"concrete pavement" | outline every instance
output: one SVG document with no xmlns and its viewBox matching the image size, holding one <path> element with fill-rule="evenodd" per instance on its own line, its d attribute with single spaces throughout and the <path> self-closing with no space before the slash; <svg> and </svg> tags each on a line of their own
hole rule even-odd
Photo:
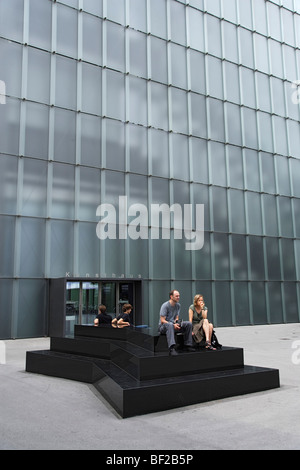
<svg viewBox="0 0 300 470">
<path fill-rule="evenodd" d="M 281 387 L 277 389 L 221 400 L 125 419 L 121 419 L 111 407 L 92 386 L 67 380 L 27 373 L 25 369 L 26 351 L 32 350 L 49 349 L 49 338 L 1 341 L 0 360 L 0 450 L 17 450 L 175 450 L 264 450 L 289 450 L 300 449 L 300 323 L 294 324 L 217 328 L 216 331 L 220 344 L 244 348 L 245 364 L 279 369 Z M 1 364 L 3 357 L 3 344 L 5 348 L 5 364 Z"/>
</svg>

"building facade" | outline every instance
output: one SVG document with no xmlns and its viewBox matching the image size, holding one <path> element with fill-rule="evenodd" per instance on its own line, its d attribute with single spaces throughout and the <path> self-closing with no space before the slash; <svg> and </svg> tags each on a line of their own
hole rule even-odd
<svg viewBox="0 0 300 470">
<path fill-rule="evenodd" d="M 168 299 L 169 290 L 176 287 L 181 293 L 182 316 L 187 319 L 188 308 L 197 292 L 204 295 L 211 320 L 217 326 L 299 322 L 300 226 L 300 0 L 0 0 L 0 339 L 48 335 L 49 280 L 60 278 L 73 279 L 65 286 L 77 294 L 67 296 L 68 308 L 81 309 L 83 295 L 93 292 L 93 307 L 100 301 L 112 302 L 111 311 L 117 310 L 112 297 L 113 280 L 143 280 L 142 323 L 157 325 L 161 303 Z M 127 208 L 149 208 L 161 204 L 195 208 L 204 204 L 204 243 L 201 249 L 186 250 L 186 238 L 176 236 L 176 225 L 171 216 L 169 236 L 152 236 L 151 220 L 138 226 L 138 212 L 126 212 L 126 220 L 121 220 L 120 197 L 126 197 Z M 100 207 L 115 209 L 116 218 L 109 220 Z M 98 223 L 108 221 L 102 233 Z"/>
</svg>

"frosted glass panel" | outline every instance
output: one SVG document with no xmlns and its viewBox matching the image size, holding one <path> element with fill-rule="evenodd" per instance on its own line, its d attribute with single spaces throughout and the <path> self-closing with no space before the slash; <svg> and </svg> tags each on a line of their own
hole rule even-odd
<svg viewBox="0 0 300 470">
<path fill-rule="evenodd" d="M 264 219 L 265 229 L 266 235 L 274 236 L 278 236 L 278 224 L 277 215 L 276 200 L 275 196 L 269 195 L 262 195 L 263 206 L 264 210 Z"/>
<path fill-rule="evenodd" d="M 177 134 L 172 134 L 172 148 L 173 160 L 172 164 L 173 170 L 173 174 L 175 178 L 185 180 L 189 180 L 189 155 L 188 140 L 186 136 L 181 135 Z"/>
<path fill-rule="evenodd" d="M 151 85 L 151 117 L 152 125 L 157 128 L 168 130 L 168 91 L 167 87 L 153 82 Z"/>
<path fill-rule="evenodd" d="M 123 24 L 125 23 L 125 4 L 124 0 L 110 0 L 106 2 L 107 8 L 107 18 L 108 18 L 118 23 Z"/>
<path fill-rule="evenodd" d="M 112 169 L 125 170 L 125 129 L 124 124 L 116 121 L 110 120 L 106 120 L 105 123 L 106 150 L 106 167 Z"/>
<path fill-rule="evenodd" d="M 20 102 L 14 99 L 6 98 L 6 102 L 5 106 L 1 104 L 0 113 L 0 127 L 1 131 L 0 148 L 0 153 L 15 154 L 19 154 L 19 137 L 20 115 Z"/>
<path fill-rule="evenodd" d="M 167 13 L 166 0 L 151 0 L 150 5 L 150 14 L 151 26 L 150 31 L 155 35 L 162 38 L 166 38 L 167 34 Z"/>
<path fill-rule="evenodd" d="M 149 138 L 151 143 L 151 152 L 152 160 L 151 158 L 152 171 L 154 175 L 159 175 L 165 177 L 169 177 L 169 147 L 168 134 L 165 132 L 153 129 L 151 129 Z"/>
<path fill-rule="evenodd" d="M 235 313 L 236 325 L 249 325 L 250 321 L 250 313 L 248 307 L 249 303 L 248 284 L 245 282 L 234 283 L 234 297 Z"/>
<path fill-rule="evenodd" d="M 142 77 L 147 77 L 147 37 L 146 35 L 134 30 L 128 29 L 127 31 L 129 42 L 129 52 L 130 72 L 135 75 Z"/>
<path fill-rule="evenodd" d="M 96 229 L 95 224 L 87 223 L 79 223 L 79 267 L 81 276 L 86 276 L 88 273 L 91 277 L 100 273 L 100 241 L 96 235 Z"/>
<path fill-rule="evenodd" d="M 22 215 L 40 217 L 46 217 L 47 211 L 47 163 L 43 161 L 27 159 L 24 160 L 23 181 L 23 189 L 22 193 L 23 197 L 22 204 Z"/>
<path fill-rule="evenodd" d="M 147 0 L 129 0 L 129 15 L 130 19 L 129 23 L 134 29 L 138 29 L 144 31 L 146 31 L 147 16 Z"/>
<path fill-rule="evenodd" d="M 188 120 L 187 97 L 187 92 L 183 91 L 176 88 L 171 88 L 172 110 L 172 131 L 187 134 L 188 132 Z"/>
<path fill-rule="evenodd" d="M 2 214 L 16 214 L 17 206 L 17 189 L 18 167 L 18 159 L 10 156 L 0 155 L 0 206 Z"/>
<path fill-rule="evenodd" d="M 172 85 L 177 86 L 182 88 L 186 88 L 187 84 L 186 65 L 186 50 L 184 47 L 174 44 L 170 44 L 171 52 L 171 62 L 172 66 L 171 73 L 171 81 Z"/>
<path fill-rule="evenodd" d="M 14 333 L 15 337 L 23 338 L 34 337 L 40 337 L 44 336 L 45 329 L 47 328 L 47 316 L 45 312 L 47 295 L 47 283 L 43 280 L 19 280 L 19 289 L 18 308 L 19 314 L 15 332 Z"/>
<path fill-rule="evenodd" d="M 185 45 L 186 41 L 186 20 L 185 18 L 186 10 L 185 6 L 177 2 L 170 2 L 170 8 L 171 38 L 174 42 Z"/>
<path fill-rule="evenodd" d="M 39 0 L 30 0 L 29 5 L 29 43 L 35 46 L 43 48 L 49 50 L 51 49 L 51 37 L 52 15 L 52 9 L 51 2 L 42 2 Z"/>
<path fill-rule="evenodd" d="M 134 77 L 129 77 L 129 120 L 134 123 L 138 124 L 147 125 L 147 90 L 147 83 L 145 80 Z"/>
<path fill-rule="evenodd" d="M 6 93 L 9 96 L 15 96 L 19 97 L 21 92 L 22 64 L 22 50 L 21 45 L 0 39 L 0 46 L 1 80 L 5 83 Z"/>
<path fill-rule="evenodd" d="M 82 111 L 93 114 L 97 115 L 101 115 L 102 97 L 102 72 L 101 68 L 88 64 L 82 63 L 82 90 L 81 107 Z"/>
<path fill-rule="evenodd" d="M 13 290 L 13 280 L 8 280 L 2 279 L 0 282 L 0 337 L 3 339 L 10 339 L 11 337 L 12 310 Z"/>
<path fill-rule="evenodd" d="M 101 202 L 100 191 L 100 170 L 82 167 L 80 171 L 80 186 L 79 209 L 79 220 L 92 221 L 96 222 L 98 220 L 96 216 L 96 210 L 98 206 Z"/>
<path fill-rule="evenodd" d="M 190 8 L 188 12 L 189 14 L 189 33 L 188 44 L 193 48 L 200 51 L 204 52 L 204 24 L 203 13 L 192 8 Z"/>
<path fill-rule="evenodd" d="M 1 35 L 5 36 L 12 40 L 22 41 L 23 27 L 24 1 L 25 0 L 11 0 L 8 2 L 0 2 L 0 25 Z"/>
<path fill-rule="evenodd" d="M 76 114 L 70 111 L 62 109 L 55 109 L 54 137 L 54 160 L 69 163 L 75 163 L 76 157 Z"/>
<path fill-rule="evenodd" d="M 54 163 L 53 166 L 53 176 L 52 199 L 52 209 L 51 214 L 53 218 L 61 218 L 70 219 L 74 218 L 75 210 L 74 204 L 75 200 L 75 170 L 73 166 L 66 165 L 62 164 Z"/>
<path fill-rule="evenodd" d="M 247 264 L 248 266 L 247 257 L 247 248 L 246 237 L 239 235 L 235 235 L 233 234 L 231 238 L 232 255 L 233 255 L 232 261 L 232 265 L 233 279 L 238 280 L 244 280 L 248 279 L 248 275 Z"/>
<path fill-rule="evenodd" d="M 25 137 L 25 154 L 29 156 L 44 159 L 48 159 L 49 137 L 49 108 L 45 106 L 39 104 L 27 102 L 26 105 L 26 114 Z"/>
<path fill-rule="evenodd" d="M 125 80 L 124 76 L 120 73 L 112 71 L 106 70 L 106 102 L 107 116 L 117 119 L 124 120 L 125 118 Z"/>
<path fill-rule="evenodd" d="M 20 246 L 21 250 L 20 261 L 20 266 L 19 277 L 45 277 L 44 266 L 45 238 L 45 221 L 39 219 L 21 218 L 21 239 Z"/>
<path fill-rule="evenodd" d="M 116 70 L 125 71 L 125 31 L 124 27 L 118 25 L 107 21 L 106 27 L 107 33 L 106 41 L 107 49 L 107 66 Z"/>
<path fill-rule="evenodd" d="M 56 97 L 55 101 L 57 106 L 59 106 L 71 109 L 76 109 L 77 101 L 77 97 L 76 93 L 77 89 L 77 65 L 76 61 L 63 57 L 57 56 L 56 59 Z M 67 78 L 71 76 L 73 77 L 72 82 Z"/>
<path fill-rule="evenodd" d="M 74 10 L 63 5 L 57 3 L 57 51 L 62 54 L 72 57 L 77 57 L 78 32 L 77 29 L 78 13 Z"/>
<path fill-rule="evenodd" d="M 0 277 L 14 277 L 14 251 L 15 241 L 15 217 L 4 216 L 0 215 L 1 238 L 0 251 Z"/>
<path fill-rule="evenodd" d="M 90 115 L 81 114 L 81 164 L 100 168 L 101 163 L 101 118 Z"/>
<path fill-rule="evenodd" d="M 50 94 L 50 68 L 51 58 L 50 54 L 33 48 L 28 48 L 28 68 L 27 91 L 27 95 L 28 99 L 49 104 Z"/>
<path fill-rule="evenodd" d="M 82 17 L 83 31 L 82 50 L 82 54 L 83 60 L 99 65 L 103 64 L 102 63 L 102 20 L 93 16 L 87 14 L 83 14 Z M 99 2 L 95 2 L 95 7 Z"/>
<path fill-rule="evenodd" d="M 167 43 L 160 39 L 151 36 L 151 79 L 161 82 L 166 83 L 168 82 L 167 65 Z"/>
<path fill-rule="evenodd" d="M 214 253 L 215 273 L 216 279 L 229 279 L 230 275 L 229 268 L 229 250 L 228 235 L 215 233 L 214 236 Z"/>
<path fill-rule="evenodd" d="M 50 253 L 51 261 L 49 277 L 64 277 L 67 272 L 73 272 L 74 254 L 74 233 L 73 222 L 51 220 L 50 248 Z"/>
<path fill-rule="evenodd" d="M 136 126 L 130 125 L 128 130 L 129 136 L 129 150 L 130 166 L 130 170 L 134 172 L 146 174 L 148 173 L 148 168 L 147 135 L 146 129 L 140 126 Z"/>
</svg>

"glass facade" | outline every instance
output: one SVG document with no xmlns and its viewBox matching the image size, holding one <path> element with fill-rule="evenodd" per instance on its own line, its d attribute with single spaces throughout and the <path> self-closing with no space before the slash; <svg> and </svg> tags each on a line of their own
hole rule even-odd
<svg viewBox="0 0 300 470">
<path fill-rule="evenodd" d="M 0 0 L 0 339 L 47 335 L 48 279 L 62 277 L 139 278 L 144 280 L 144 323 L 157 324 L 161 302 L 167 300 L 170 288 L 177 288 L 181 294 L 182 313 L 185 318 L 196 292 L 204 295 L 215 326 L 299 322 L 300 226 L 300 0 Z M 96 236 L 98 206 L 103 203 L 118 206 L 119 196 L 127 196 L 128 205 L 141 204 L 149 208 L 153 204 L 204 204 L 205 231 L 203 249 L 190 251 L 185 249 L 185 239 L 145 237 L 101 240 Z M 150 223 L 143 229 L 150 234 Z"/>
</svg>

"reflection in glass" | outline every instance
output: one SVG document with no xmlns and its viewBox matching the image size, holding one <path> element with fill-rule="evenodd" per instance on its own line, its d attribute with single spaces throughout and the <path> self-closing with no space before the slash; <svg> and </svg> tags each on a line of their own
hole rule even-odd
<svg viewBox="0 0 300 470">
<path fill-rule="evenodd" d="M 93 321 L 98 313 L 98 308 L 99 302 L 98 298 L 99 296 L 99 289 L 98 282 L 82 282 L 82 317 L 81 324 L 93 324 Z"/>
<path fill-rule="evenodd" d="M 244 280 L 248 279 L 248 272 L 247 265 L 248 267 L 247 254 L 247 241 L 245 236 L 238 235 L 232 234 L 231 238 L 232 260 L 231 265 L 232 271 L 232 275 L 233 279 L 238 280 Z"/>
<path fill-rule="evenodd" d="M 74 329 L 74 325 L 79 323 L 79 319 L 80 287 L 80 282 L 67 282 L 66 285 L 66 324 L 65 333 L 67 337 L 73 335 Z"/>
<path fill-rule="evenodd" d="M 236 325 L 249 325 L 250 321 L 249 301 L 248 288 L 248 283 L 244 282 L 233 282 L 234 294 L 234 299 L 235 315 Z"/>
</svg>

